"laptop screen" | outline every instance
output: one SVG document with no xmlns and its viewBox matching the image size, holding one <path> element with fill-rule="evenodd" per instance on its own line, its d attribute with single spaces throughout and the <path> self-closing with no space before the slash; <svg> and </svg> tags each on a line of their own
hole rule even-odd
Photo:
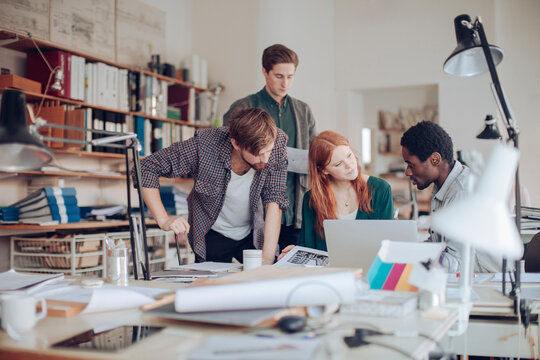
<svg viewBox="0 0 540 360">
<path fill-rule="evenodd" d="M 418 242 L 419 238 L 416 221 L 412 220 L 325 220 L 323 224 L 330 261 L 330 266 L 337 267 L 362 268 L 366 272 L 375 258 L 383 240 Z"/>
</svg>

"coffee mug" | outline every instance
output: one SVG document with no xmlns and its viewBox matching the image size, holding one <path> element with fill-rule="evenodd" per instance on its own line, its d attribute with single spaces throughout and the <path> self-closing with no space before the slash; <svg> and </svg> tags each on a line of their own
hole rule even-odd
<svg viewBox="0 0 540 360">
<path fill-rule="evenodd" d="M 1 323 L 2 329 L 7 331 L 8 325 L 14 330 L 22 333 L 30 331 L 38 321 L 46 316 L 47 312 L 46 303 L 44 299 L 37 299 L 31 296 L 24 294 L 7 294 L 0 297 L 0 305 Z M 37 313 L 36 306 L 39 302 L 41 305 L 41 311 Z"/>
<path fill-rule="evenodd" d="M 243 270 L 247 270 L 259 267 L 262 265 L 262 250 L 250 249 L 245 249 L 247 250 L 243 250 Z"/>
</svg>

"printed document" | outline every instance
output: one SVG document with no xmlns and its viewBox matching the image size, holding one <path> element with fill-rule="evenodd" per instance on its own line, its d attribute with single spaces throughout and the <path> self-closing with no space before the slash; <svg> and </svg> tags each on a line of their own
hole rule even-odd
<svg viewBox="0 0 540 360">
<path fill-rule="evenodd" d="M 329 259 L 328 252 L 310 248 L 300 246 L 296 246 L 288 252 L 284 257 L 273 265 L 280 266 L 324 266 L 329 266 Z"/>
</svg>

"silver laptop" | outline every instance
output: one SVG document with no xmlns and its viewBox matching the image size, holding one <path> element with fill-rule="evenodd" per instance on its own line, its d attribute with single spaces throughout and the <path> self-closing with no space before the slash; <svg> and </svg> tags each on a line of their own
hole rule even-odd
<svg viewBox="0 0 540 360">
<path fill-rule="evenodd" d="M 323 225 L 330 262 L 330 266 L 337 267 L 342 267 L 361 268 L 367 271 L 375 258 L 380 247 L 382 240 L 402 241 L 411 242 L 418 242 L 419 240 L 416 221 L 412 220 L 324 220 Z"/>
</svg>

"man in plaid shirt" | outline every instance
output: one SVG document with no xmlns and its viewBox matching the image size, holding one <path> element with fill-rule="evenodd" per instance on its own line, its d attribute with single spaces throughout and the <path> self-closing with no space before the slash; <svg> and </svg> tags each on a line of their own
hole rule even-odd
<svg viewBox="0 0 540 360">
<path fill-rule="evenodd" d="M 287 163 L 287 135 L 276 126 L 272 118 L 265 110 L 258 108 L 248 108 L 237 111 L 227 127 L 198 130 L 193 137 L 185 141 L 175 143 L 141 160 L 142 189 L 144 201 L 161 229 L 173 231 L 177 234 L 188 233 L 188 239 L 196 255 L 196 262 L 209 261 L 230 262 L 233 257 L 242 262 L 242 250 L 258 248 L 263 250 L 263 264 L 272 264 L 275 259 L 280 228 L 282 211 L 289 207 L 286 191 Z M 173 177 L 191 176 L 194 180 L 194 188 L 188 197 L 189 221 L 180 216 L 169 216 L 162 203 L 159 192 L 159 177 Z M 259 209 L 263 205 L 267 217 L 262 220 Z"/>
</svg>

